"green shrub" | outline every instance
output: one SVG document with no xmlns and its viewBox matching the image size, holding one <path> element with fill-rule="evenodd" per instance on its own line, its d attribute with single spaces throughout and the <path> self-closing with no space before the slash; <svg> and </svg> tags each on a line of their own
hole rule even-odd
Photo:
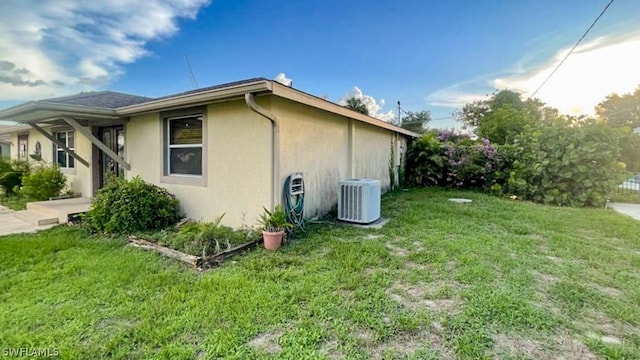
<svg viewBox="0 0 640 360">
<path fill-rule="evenodd" d="M 22 178 L 22 186 L 19 194 L 28 199 L 38 201 L 48 200 L 49 198 L 59 196 L 66 185 L 66 178 L 57 166 L 42 166 L 34 169 L 27 175 Z"/>
<path fill-rule="evenodd" d="M 22 179 L 30 173 L 30 166 L 28 162 L 15 160 L 11 162 L 0 160 L 0 186 L 6 196 L 15 194 L 15 190 L 20 188 L 22 185 Z"/>
<path fill-rule="evenodd" d="M 145 182 L 138 176 L 129 181 L 115 177 L 112 177 L 103 188 L 99 190 L 94 198 L 90 209 L 83 219 L 89 228 L 102 233 L 127 234 L 141 231 L 165 228 L 174 224 L 180 219 L 179 203 L 175 196 L 162 188 Z"/>
<path fill-rule="evenodd" d="M 414 140 L 407 149 L 405 163 L 405 179 L 408 184 L 422 186 L 437 185 L 441 185 L 446 171 L 445 167 L 446 159 L 443 153 L 442 145 L 436 132 L 431 131 L 419 138 Z"/>
<path fill-rule="evenodd" d="M 505 192 L 516 195 L 526 200 L 563 206 L 603 206 L 609 193 L 624 179 L 624 164 L 619 162 L 619 135 L 615 129 L 608 128 L 603 124 L 590 121 L 580 124 L 568 124 L 562 121 L 551 124 L 530 128 L 516 138 L 514 144 L 514 159 L 513 166 Z"/>
</svg>

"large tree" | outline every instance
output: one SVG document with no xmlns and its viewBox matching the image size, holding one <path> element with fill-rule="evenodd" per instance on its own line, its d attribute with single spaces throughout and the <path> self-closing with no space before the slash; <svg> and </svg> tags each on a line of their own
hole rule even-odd
<svg viewBox="0 0 640 360">
<path fill-rule="evenodd" d="M 405 113 L 407 114 L 402 118 L 400 126 L 405 129 L 421 134 L 427 131 L 426 126 L 431 120 L 431 115 L 429 111 L 425 111 L 413 112 L 410 111 Z"/>
<path fill-rule="evenodd" d="M 640 127 L 640 86 L 638 86 L 633 93 L 627 93 L 620 95 L 613 93 L 607 96 L 604 101 L 600 102 L 595 109 L 598 116 L 602 119 L 604 119 L 609 126 L 614 127 L 629 126 L 633 128 Z"/>
<path fill-rule="evenodd" d="M 352 97 L 346 100 L 346 104 L 344 106 L 350 109 L 363 114 L 365 115 L 369 115 L 369 113 L 368 109 L 365 104 L 361 99 L 354 97 Z"/>
<path fill-rule="evenodd" d="M 558 117 L 558 110 L 548 107 L 538 99 L 530 99 L 522 100 L 520 93 L 509 90 L 500 90 L 487 99 L 474 101 L 465 105 L 453 115 L 457 120 L 463 123 L 464 128 L 473 129 L 478 136 L 486 138 L 495 143 L 500 144 L 511 143 L 517 135 L 521 133 L 527 125 L 531 125 L 537 122 L 553 120 Z"/>
</svg>

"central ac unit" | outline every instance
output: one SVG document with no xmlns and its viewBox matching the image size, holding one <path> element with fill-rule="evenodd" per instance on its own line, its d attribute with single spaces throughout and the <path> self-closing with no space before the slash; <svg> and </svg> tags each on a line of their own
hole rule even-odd
<svg viewBox="0 0 640 360">
<path fill-rule="evenodd" d="M 380 218 L 380 206 L 381 186 L 379 180 L 369 179 L 347 179 L 340 182 L 339 186 L 338 201 L 338 220 L 357 223 L 366 224 L 374 222 Z"/>
</svg>

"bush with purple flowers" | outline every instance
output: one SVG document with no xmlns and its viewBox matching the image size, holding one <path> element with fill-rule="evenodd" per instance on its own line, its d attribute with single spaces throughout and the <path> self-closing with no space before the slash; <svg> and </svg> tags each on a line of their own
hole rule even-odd
<svg viewBox="0 0 640 360">
<path fill-rule="evenodd" d="M 468 134 L 459 134 L 452 130 L 445 130 L 439 132 L 431 131 L 413 143 L 407 153 L 406 175 L 408 183 L 422 186 L 431 185 L 458 188 L 468 188 L 488 190 L 498 189 L 508 180 L 508 172 L 503 176 L 504 159 L 498 152 L 495 146 L 486 139 L 472 139 Z"/>
</svg>

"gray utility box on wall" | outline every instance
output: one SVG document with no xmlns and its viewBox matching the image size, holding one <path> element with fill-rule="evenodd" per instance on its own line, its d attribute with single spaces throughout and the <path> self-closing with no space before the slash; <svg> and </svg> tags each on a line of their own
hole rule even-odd
<svg viewBox="0 0 640 360">
<path fill-rule="evenodd" d="M 380 217 L 381 184 L 379 180 L 371 179 L 346 179 L 339 182 L 338 201 L 338 220 L 357 223 L 366 224 L 377 221 Z"/>
</svg>

